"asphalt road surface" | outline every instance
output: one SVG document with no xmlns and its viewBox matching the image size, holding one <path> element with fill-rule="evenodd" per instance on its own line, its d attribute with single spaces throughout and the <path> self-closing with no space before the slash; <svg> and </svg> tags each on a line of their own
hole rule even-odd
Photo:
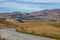
<svg viewBox="0 0 60 40">
<path fill-rule="evenodd" d="M 56 40 L 54 39 L 44 37 L 40 37 L 32 35 L 20 33 L 16 32 L 15 29 L 11 28 L 8 28 L 4 29 L 0 29 L 0 34 L 2 38 L 6 38 L 8 40 Z"/>
</svg>

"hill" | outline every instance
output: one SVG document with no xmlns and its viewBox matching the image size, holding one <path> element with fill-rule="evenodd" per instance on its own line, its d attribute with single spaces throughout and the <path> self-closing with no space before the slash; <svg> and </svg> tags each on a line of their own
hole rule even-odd
<svg viewBox="0 0 60 40">
<path fill-rule="evenodd" d="M 27 21 L 23 22 L 23 23 L 16 19 L 10 18 L 0 18 L 0 28 L 16 28 L 16 31 L 19 32 L 30 34 L 41 36 L 52 38 L 60 39 L 60 21 L 51 22 L 50 20 L 49 22 L 47 21 L 43 22 L 39 21 Z"/>
<path fill-rule="evenodd" d="M 19 19 L 18 21 L 18 19 L 8 18 L 0 18 L 0 28 L 12 28 L 10 27 L 14 28 L 12 27 L 18 27 L 17 23 L 22 23 L 24 22 Z"/>
<path fill-rule="evenodd" d="M 51 10 L 43 10 L 41 11 L 28 13 L 24 12 L 16 12 L 4 13 L 0 13 L 0 18 L 19 18 L 25 20 L 44 20 L 53 21 L 60 20 L 60 9 L 53 9 Z"/>
</svg>

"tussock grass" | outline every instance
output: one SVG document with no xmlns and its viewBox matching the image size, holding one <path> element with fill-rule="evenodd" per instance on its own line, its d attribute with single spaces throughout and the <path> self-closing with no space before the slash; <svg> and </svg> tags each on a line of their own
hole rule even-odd
<svg viewBox="0 0 60 40">
<path fill-rule="evenodd" d="M 47 37 L 51 38 L 60 39 L 60 23 L 59 25 L 60 22 L 26 22 L 24 23 L 20 23 L 18 24 L 19 26 L 16 31 L 29 34 L 40 36 Z M 56 25 L 58 26 L 55 26 Z"/>
<path fill-rule="evenodd" d="M 40 21 L 35 21 L 37 22 L 33 21 L 27 21 L 23 23 L 17 23 L 13 22 L 16 24 L 14 24 L 10 22 L 5 21 L 5 19 L 1 19 L 3 20 L 0 20 L 0 28 L 6 28 L 11 27 L 12 28 L 16 28 L 16 31 L 29 34 L 40 36 L 47 37 L 51 38 L 60 39 L 60 21 L 55 21 L 57 22 L 53 21 L 55 22 L 47 21 L 42 22 Z"/>
</svg>

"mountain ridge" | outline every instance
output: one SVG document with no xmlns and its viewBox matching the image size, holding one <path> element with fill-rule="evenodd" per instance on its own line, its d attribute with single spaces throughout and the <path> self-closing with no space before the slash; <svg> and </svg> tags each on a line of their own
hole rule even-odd
<svg viewBox="0 0 60 40">
<path fill-rule="evenodd" d="M 28 13 L 26 12 L 13 12 L 7 13 L 9 12 L 5 13 L 0 13 L 0 18 L 18 18 L 26 20 L 60 20 L 60 9 L 53 9 L 51 10 L 46 10 L 35 12 Z"/>
</svg>

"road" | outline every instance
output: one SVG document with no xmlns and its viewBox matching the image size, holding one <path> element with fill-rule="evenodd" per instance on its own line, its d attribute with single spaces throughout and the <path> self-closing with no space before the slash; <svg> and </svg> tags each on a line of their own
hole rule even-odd
<svg viewBox="0 0 60 40">
<path fill-rule="evenodd" d="M 3 39 L 3 37 L 6 38 L 8 40 L 56 40 L 54 39 L 44 37 L 40 37 L 32 35 L 25 34 L 16 32 L 15 29 L 11 28 L 7 28 L 5 29 L 0 29 L 0 34 Z"/>
</svg>

